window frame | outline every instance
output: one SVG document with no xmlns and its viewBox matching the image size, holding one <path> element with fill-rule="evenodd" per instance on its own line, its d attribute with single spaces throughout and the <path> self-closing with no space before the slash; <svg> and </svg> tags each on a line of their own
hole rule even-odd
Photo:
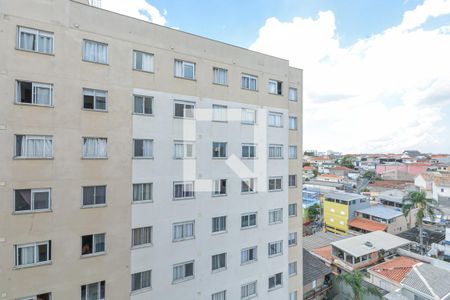
<svg viewBox="0 0 450 300">
<path fill-rule="evenodd" d="M 297 232 L 289 232 L 288 235 L 288 247 L 290 247 L 297 246 L 298 242 L 298 236 Z M 291 239 L 291 235 L 295 236 L 294 237 L 294 239 Z M 294 242 L 291 242 L 292 241 Z"/>
<path fill-rule="evenodd" d="M 246 108 L 241 108 L 241 124 L 246 125 L 256 125 L 257 121 L 257 111 L 256 109 Z M 244 116 L 246 116 L 246 113 L 252 111 L 254 117 L 252 121 L 248 121 Z"/>
<path fill-rule="evenodd" d="M 96 185 L 82 186 L 81 204 L 81 208 L 86 208 L 103 207 L 107 205 L 107 186 L 106 184 L 104 185 Z M 85 204 L 84 193 L 84 189 L 86 188 L 94 188 L 94 204 Z M 104 187 L 105 189 L 105 194 L 104 203 L 95 203 L 97 199 L 97 188 L 99 188 L 100 187 Z"/>
<path fill-rule="evenodd" d="M 298 212 L 298 207 L 297 203 L 289 203 L 288 206 L 288 217 L 296 217 L 298 213 L 297 210 Z M 291 209 L 291 205 L 293 205 L 292 207 L 295 207 L 295 211 L 294 214 L 291 214 Z"/>
<path fill-rule="evenodd" d="M 139 203 L 146 203 L 153 202 L 153 182 L 143 182 L 141 183 L 132 183 L 133 189 L 132 203 L 134 204 Z M 142 192 L 141 194 L 144 195 L 143 189 L 144 191 L 144 185 L 150 185 L 150 199 L 135 200 L 134 194 L 134 190 L 135 186 L 139 186 Z"/>
<path fill-rule="evenodd" d="M 15 81 L 16 85 L 15 96 L 15 104 L 20 105 L 38 106 L 41 107 L 54 107 L 53 104 L 53 84 L 51 83 L 38 82 L 32 81 L 22 80 L 16 79 Z M 47 88 L 49 91 L 49 104 L 42 104 L 36 103 L 36 96 L 35 87 L 38 88 Z M 20 85 L 23 83 L 30 83 L 31 85 L 31 103 L 19 101 L 19 96 L 21 96 L 21 90 Z"/>
<path fill-rule="evenodd" d="M 258 251 L 257 246 L 251 246 L 253 247 L 248 247 L 241 249 L 241 255 L 240 264 L 241 266 L 244 265 L 253 263 L 257 261 L 258 259 Z M 244 261 L 242 261 L 242 253 L 245 252 L 249 251 L 252 250 L 253 252 L 252 257 L 253 255 L 253 259 Z M 249 256 L 248 254 L 247 256 Z"/>
<path fill-rule="evenodd" d="M 137 71 L 149 73 L 154 73 L 154 54 L 149 52 L 133 49 L 132 52 L 132 70 Z M 137 60 L 136 60 L 138 52 L 139 53 L 145 55 L 149 55 L 150 57 L 150 68 L 149 70 L 139 69 L 137 67 Z"/>
<path fill-rule="evenodd" d="M 288 265 L 288 276 L 291 277 L 296 276 L 298 273 L 298 266 L 297 261 L 293 261 L 295 262 L 289 262 Z M 295 271 L 296 272 L 291 272 L 291 266 L 296 266 L 294 267 Z"/>
<path fill-rule="evenodd" d="M 137 94 L 133 94 L 133 113 L 134 115 L 145 116 L 154 116 L 154 98 L 153 96 Z M 141 97 L 143 111 L 142 113 L 138 112 L 136 112 L 136 97 Z M 150 99 L 151 107 L 151 113 L 145 113 L 145 103 L 146 98 L 148 98 Z"/>
<path fill-rule="evenodd" d="M 52 300 L 52 293 L 50 292 L 45 292 L 47 293 L 42 293 L 31 296 L 24 297 L 15 299 L 16 300 L 37 300 L 37 297 L 40 297 L 44 295 L 44 296 L 47 295 L 49 300 Z"/>
<path fill-rule="evenodd" d="M 137 272 L 131 274 L 131 294 L 133 294 L 149 290 L 153 289 L 152 288 L 152 269 L 148 270 Z M 143 278 L 142 274 L 144 273 L 148 273 L 149 275 L 149 286 L 143 286 Z M 140 288 L 136 289 L 134 289 L 134 285 L 133 284 L 136 280 L 134 277 L 138 274 L 140 274 Z"/>
<path fill-rule="evenodd" d="M 242 213 L 241 215 L 240 222 L 240 226 L 241 230 L 249 229 L 254 228 L 255 228 L 258 226 L 258 222 L 257 218 L 258 216 L 257 212 L 251 212 L 247 213 Z M 243 217 L 247 217 L 247 224 L 250 224 L 250 217 L 251 215 L 255 215 L 255 224 L 244 226 L 243 225 Z"/>
<path fill-rule="evenodd" d="M 102 65 L 108 65 L 109 63 L 109 45 L 106 43 L 93 40 L 89 39 L 83 39 L 82 44 L 82 61 L 87 62 L 94 63 Z M 99 61 L 97 57 L 97 60 L 91 60 L 87 59 L 86 54 L 86 42 L 104 45 L 106 50 L 106 61 L 104 62 Z M 98 53 L 97 52 L 94 56 L 98 55 Z"/>
<path fill-rule="evenodd" d="M 241 194 L 253 194 L 257 193 L 257 178 L 242 178 L 241 181 Z M 246 184 L 248 188 L 247 192 L 243 190 L 243 184 Z"/>
<path fill-rule="evenodd" d="M 268 245 L 268 258 L 270 258 L 283 255 L 283 250 L 284 252 L 283 245 L 283 240 L 279 240 L 277 241 L 269 242 Z M 271 253 L 271 246 L 274 245 L 279 245 L 279 252 Z M 278 246 L 277 247 L 278 249 Z"/>
<path fill-rule="evenodd" d="M 268 277 L 268 291 L 272 291 L 283 287 L 283 272 L 280 272 Z M 276 284 L 272 287 L 270 287 L 270 282 L 273 277 L 275 281 L 273 282 Z M 280 277 L 280 282 L 278 285 L 277 282 L 278 277 L 277 279 L 278 274 Z"/>
<path fill-rule="evenodd" d="M 297 145 L 288 145 L 288 159 L 298 159 L 298 149 Z M 295 149 L 295 155 L 291 155 L 291 149 Z"/>
<path fill-rule="evenodd" d="M 51 193 L 52 189 L 50 188 L 31 188 L 27 189 L 13 189 L 13 213 L 16 214 L 38 213 L 52 211 L 52 208 L 51 203 L 52 205 Z M 21 191 L 27 191 L 29 190 L 30 192 L 30 209 L 28 210 L 17 210 L 16 197 L 16 192 Z M 35 203 L 34 193 L 40 193 L 44 192 L 47 192 L 48 194 L 48 198 L 47 202 L 48 204 L 48 208 L 44 209 L 34 209 Z"/>
<path fill-rule="evenodd" d="M 195 181 L 193 180 L 191 181 L 177 181 L 173 182 L 173 200 L 182 200 L 195 199 Z M 183 185 L 183 196 L 181 197 L 176 197 L 175 192 L 175 186 L 181 184 Z M 192 184 L 192 196 L 184 196 L 184 195 L 186 192 L 185 185 L 188 184 Z"/>
<path fill-rule="evenodd" d="M 283 177 L 281 176 L 273 176 L 268 178 L 267 190 L 270 192 L 279 192 L 284 190 L 283 181 Z M 270 182 L 273 180 L 275 180 L 274 185 L 274 189 L 271 189 L 270 186 Z M 277 187 L 278 183 L 279 180 L 280 182 L 280 188 Z"/>
<path fill-rule="evenodd" d="M 245 283 L 241 285 L 240 298 L 242 300 L 247 300 L 258 296 L 257 287 L 257 280 L 254 281 Z M 254 285 L 254 289 L 255 293 L 251 294 L 248 294 L 248 288 L 250 285 Z M 247 295 L 243 295 L 243 288 L 246 288 L 247 290 Z"/>
<path fill-rule="evenodd" d="M 195 119 L 196 115 L 196 102 L 190 101 L 178 100 L 174 100 L 173 112 L 173 116 L 174 118 L 185 119 Z M 183 105 L 183 116 L 177 116 L 176 113 L 176 107 L 177 103 L 179 105 Z M 192 116 L 186 116 L 186 106 L 188 105 L 192 105 Z"/>
<path fill-rule="evenodd" d="M 228 143 L 226 142 L 214 142 L 213 140 L 212 145 L 212 158 L 215 159 L 224 159 L 228 158 Z M 220 155 L 221 150 L 222 146 L 225 146 L 225 155 L 223 156 Z M 218 156 L 214 156 L 215 152 L 215 145 L 216 145 L 219 147 Z"/>
<path fill-rule="evenodd" d="M 180 263 L 179 263 L 172 265 L 172 271 L 173 275 L 172 280 L 172 284 L 176 284 L 177 283 L 186 281 L 191 280 L 195 278 L 195 260 L 190 260 L 192 261 L 188 261 Z M 184 277 L 182 278 L 175 279 L 174 273 L 174 269 L 182 266 L 183 266 L 184 272 Z M 186 276 L 186 265 L 189 265 L 187 264 L 192 264 L 192 275 Z"/>
<path fill-rule="evenodd" d="M 14 159 L 18 159 L 45 160 L 52 159 L 54 158 L 53 139 L 53 135 L 43 135 L 23 134 L 15 134 L 14 149 Z M 25 146 L 25 152 L 27 152 L 28 143 L 27 142 L 28 139 L 34 139 L 32 140 L 40 139 L 45 140 L 43 141 L 50 140 L 51 142 L 51 155 L 49 156 L 18 156 L 17 153 L 18 149 L 17 148 L 17 142 L 18 144 L 17 138 L 19 137 L 25 137 Z M 44 145 L 43 152 L 45 153 L 46 146 L 45 142 Z M 24 145 L 21 145 L 21 150 L 24 146 Z"/>
<path fill-rule="evenodd" d="M 228 69 L 217 67 L 213 67 L 213 84 L 221 85 L 224 86 L 228 86 Z M 220 82 L 216 76 L 216 70 L 218 74 L 220 71 L 224 71 L 224 78 L 225 78 L 224 82 Z M 220 79 L 220 76 L 219 77 Z"/>
<path fill-rule="evenodd" d="M 107 150 L 108 144 L 108 138 L 104 137 L 82 136 L 82 159 L 89 160 L 96 160 L 96 159 L 100 160 L 104 159 L 108 159 L 108 148 Z M 84 153 L 84 148 L 85 140 L 87 140 L 88 139 L 94 139 L 98 141 L 99 140 L 105 140 L 105 155 L 103 156 L 98 155 L 94 156 L 85 156 Z"/>
<path fill-rule="evenodd" d="M 173 158 L 176 160 L 191 159 L 195 159 L 196 157 L 195 147 L 195 143 L 194 141 L 178 140 L 174 140 L 174 151 Z M 177 157 L 176 152 L 177 154 L 176 147 L 177 149 L 177 145 L 181 145 L 183 148 L 183 154 L 181 157 Z M 192 155 L 190 156 L 186 155 L 188 154 L 188 145 L 192 146 L 191 147 L 191 151 Z"/>
<path fill-rule="evenodd" d="M 226 300 L 226 290 L 221 290 L 223 291 L 216 292 L 212 294 L 211 295 L 211 300 Z"/>
<path fill-rule="evenodd" d="M 133 141 L 132 146 L 132 159 L 154 159 L 154 139 L 144 138 L 133 138 L 132 141 Z M 151 149 L 151 154 L 147 156 L 144 155 L 144 141 L 150 141 Z M 142 156 L 136 156 L 136 141 L 142 141 Z"/>
<path fill-rule="evenodd" d="M 269 111 L 267 116 L 268 120 L 267 121 L 268 127 L 279 128 L 283 128 L 284 126 L 283 121 L 284 123 L 284 114 L 280 112 L 270 111 Z M 280 125 L 275 124 L 271 124 L 270 120 L 272 115 L 280 118 Z"/>
<path fill-rule="evenodd" d="M 269 225 L 282 224 L 283 222 L 283 208 L 277 208 L 273 209 L 269 209 L 268 214 L 268 223 Z M 278 218 L 274 219 L 274 221 L 271 220 L 271 214 L 276 214 L 273 216 L 278 216 Z"/>
<path fill-rule="evenodd" d="M 107 246 L 106 239 L 106 233 L 93 233 L 95 234 L 90 234 L 82 235 L 81 238 L 81 255 L 80 253 L 81 258 L 85 258 L 89 257 L 102 255 L 106 254 L 106 244 Z M 91 236 L 92 238 L 92 246 L 91 253 L 89 253 L 83 254 L 83 246 L 84 248 L 83 241 L 83 237 L 88 237 Z M 102 251 L 96 251 L 97 244 L 96 243 L 96 238 L 100 236 L 103 236 L 104 246 L 104 250 Z"/>
<path fill-rule="evenodd" d="M 213 273 L 222 272 L 220 271 L 225 271 L 227 268 L 227 253 L 226 252 L 217 254 L 211 256 L 211 272 Z M 217 256 L 220 263 L 220 258 L 218 257 L 223 255 L 224 256 L 224 266 L 219 267 L 215 269 L 214 268 L 214 258 Z"/>
<path fill-rule="evenodd" d="M 217 180 L 212 180 L 212 196 L 215 197 L 227 196 L 228 188 L 228 180 L 226 179 L 215 179 Z M 225 192 L 223 193 L 221 193 L 222 189 L 222 181 L 226 182 L 225 183 Z M 217 191 L 216 186 L 216 185 L 217 181 L 219 185 L 219 189 Z"/>
<path fill-rule="evenodd" d="M 16 49 L 23 51 L 31 52 L 36 53 L 48 55 L 54 55 L 55 53 L 55 39 L 54 32 L 47 31 L 29 27 L 18 25 L 17 28 Z M 21 38 L 21 32 L 25 32 L 29 34 L 34 34 L 35 36 L 35 50 L 32 50 L 21 47 L 20 36 Z M 42 36 L 51 37 L 52 41 L 52 50 L 50 53 L 48 52 L 39 51 L 39 37 Z"/>
<path fill-rule="evenodd" d="M 45 240 L 47 241 L 42 241 L 29 243 L 25 244 L 15 244 L 14 247 L 15 258 L 14 263 L 14 267 L 15 269 L 19 268 L 23 268 L 43 265 L 50 264 L 52 263 L 51 250 L 51 240 Z M 34 257 L 34 261 L 33 263 L 25 264 L 19 264 L 19 250 L 23 248 L 30 248 L 28 247 L 33 247 Z M 47 260 L 39 262 L 39 246 L 41 246 L 42 245 L 46 245 L 47 255 Z"/>
<path fill-rule="evenodd" d="M 190 220 L 188 221 L 176 222 L 172 224 L 172 242 L 178 242 L 188 240 L 195 239 L 195 220 Z M 183 227 L 187 225 L 192 225 L 192 235 L 184 235 L 183 233 L 183 236 L 178 238 L 175 237 L 175 228 L 178 226 L 183 226 L 182 230 L 182 234 L 185 230 L 186 229 Z"/>
<path fill-rule="evenodd" d="M 177 78 L 186 79 L 194 81 L 196 81 L 197 74 L 196 73 L 197 70 L 195 62 L 179 59 L 175 59 L 174 62 L 174 77 Z M 185 65 L 190 65 L 193 69 L 193 77 L 191 78 L 187 77 L 185 73 Z M 181 63 L 182 68 L 181 69 L 182 71 L 180 75 L 177 75 L 177 63 Z"/>
<path fill-rule="evenodd" d="M 289 130 L 296 131 L 298 130 L 298 117 L 296 116 L 289 116 L 288 124 L 289 128 Z M 293 127 L 291 127 L 291 120 L 293 120 L 295 126 Z"/>
<path fill-rule="evenodd" d="M 81 287 L 81 291 L 83 290 L 83 287 L 85 287 L 86 295 L 85 293 L 85 298 L 86 300 L 90 300 L 92 299 L 88 299 L 88 286 L 95 284 L 97 285 L 97 291 L 98 299 L 93 299 L 96 300 L 105 300 L 106 296 L 106 284 L 105 280 L 100 281 L 82 285 Z M 102 295 L 102 285 L 103 287 L 103 298 Z M 82 291 L 80 296 L 83 297 Z"/>
<path fill-rule="evenodd" d="M 298 185 L 297 181 L 298 177 L 297 179 L 297 174 L 289 174 L 288 177 L 288 187 L 291 188 L 296 188 Z M 294 184 L 291 184 L 291 178 L 294 178 Z"/>
<path fill-rule="evenodd" d="M 211 232 L 213 235 L 218 234 L 226 233 L 227 231 L 227 217 L 226 215 L 224 216 L 211 217 L 211 223 L 212 227 L 211 228 Z M 222 226 L 217 226 L 218 230 L 215 231 L 215 221 L 216 219 L 220 221 L 217 222 L 218 225 L 224 225 Z"/>
<path fill-rule="evenodd" d="M 282 96 L 283 94 L 283 82 L 278 80 L 273 79 L 269 79 L 268 82 L 268 93 L 272 95 L 277 95 Z M 272 92 L 271 89 L 271 84 L 275 84 L 275 92 Z"/>
<path fill-rule="evenodd" d="M 154 226 L 150 225 L 148 226 L 132 227 L 131 230 L 131 249 L 136 249 L 153 246 L 154 233 L 153 232 L 153 227 Z M 143 240 L 141 238 L 141 243 L 137 244 L 135 244 L 135 240 L 136 232 L 139 231 L 139 237 L 141 237 L 146 233 L 141 231 L 146 229 L 148 228 L 149 234 L 149 241 L 147 241 L 147 237 L 146 236 L 145 243 L 142 243 Z"/>
<path fill-rule="evenodd" d="M 241 146 L 241 159 L 257 159 L 257 144 L 253 143 L 242 143 Z M 248 147 L 248 156 L 244 156 L 244 147 Z M 254 156 L 251 156 L 251 148 L 253 148 Z"/>
<path fill-rule="evenodd" d="M 298 90 L 297 88 L 289 87 L 288 92 L 288 101 L 298 102 L 296 101 L 298 101 Z M 295 98 L 292 98 L 291 95 L 291 91 L 296 91 L 294 92 L 295 94 Z"/>
<path fill-rule="evenodd" d="M 284 145 L 282 144 L 269 144 L 268 147 L 268 154 L 267 152 L 268 159 L 283 159 L 284 157 Z M 271 148 L 279 148 L 280 150 L 280 156 L 271 156 Z"/>
<path fill-rule="evenodd" d="M 211 110 L 212 114 L 211 119 L 212 122 L 227 123 L 228 121 L 228 107 L 227 105 L 217 104 L 212 104 L 212 108 Z M 219 111 L 218 116 L 219 114 L 222 118 L 222 114 L 224 115 L 224 119 L 217 119 L 216 116 L 216 112 Z"/>
<path fill-rule="evenodd" d="M 258 91 L 258 76 L 246 73 L 241 73 L 241 89 L 247 90 L 250 91 Z M 255 89 L 251 88 L 252 86 L 251 81 L 254 80 Z M 246 83 L 245 85 L 246 81 L 248 81 L 247 84 Z"/>
<path fill-rule="evenodd" d="M 82 110 L 86 111 L 101 112 L 108 112 L 109 105 L 108 92 L 107 90 L 96 89 L 88 88 L 84 88 L 82 89 L 83 101 Z M 101 94 L 99 93 L 104 93 L 105 101 L 105 109 L 101 109 L 97 108 L 97 94 Z M 90 95 L 86 95 L 86 92 L 90 92 L 92 93 L 93 101 L 93 108 L 86 108 L 85 105 L 85 96 L 92 96 Z"/>
</svg>

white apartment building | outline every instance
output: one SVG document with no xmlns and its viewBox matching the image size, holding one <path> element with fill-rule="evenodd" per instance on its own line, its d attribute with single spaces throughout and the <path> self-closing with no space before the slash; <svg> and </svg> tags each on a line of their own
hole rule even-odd
<svg viewBox="0 0 450 300">
<path fill-rule="evenodd" d="M 26 1 L 4 1 L 0 3 L 1 45 L 0 78 L 0 199 L 0 280 L 0 299 L 30 300 L 71 299 L 91 300 L 110 299 L 220 300 L 233 299 L 300 299 L 302 295 L 302 216 L 301 211 L 302 133 L 302 71 L 289 66 L 288 61 L 128 17 L 90 6 L 87 1 L 61 0 L 32 0 Z"/>
</svg>

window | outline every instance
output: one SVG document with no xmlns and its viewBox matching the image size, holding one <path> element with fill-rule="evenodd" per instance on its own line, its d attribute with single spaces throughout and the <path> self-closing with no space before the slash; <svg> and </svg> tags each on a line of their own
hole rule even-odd
<svg viewBox="0 0 450 300">
<path fill-rule="evenodd" d="M 107 156 L 107 139 L 105 138 L 83 137 L 83 158 L 106 158 Z"/>
<path fill-rule="evenodd" d="M 107 91 L 90 89 L 83 89 L 83 108 L 87 110 L 102 111 L 107 111 Z"/>
<path fill-rule="evenodd" d="M 241 123 L 243 124 L 247 124 L 252 125 L 256 124 L 256 110 L 243 108 L 241 111 Z"/>
<path fill-rule="evenodd" d="M 290 292 L 289 295 L 289 300 L 297 300 L 297 291 L 293 291 L 295 292 Z"/>
<path fill-rule="evenodd" d="M 42 294 L 36 295 L 18 299 L 16 300 L 51 300 L 52 298 L 52 293 L 44 293 Z"/>
<path fill-rule="evenodd" d="M 190 199 L 195 197 L 194 190 L 194 184 L 193 180 L 188 182 L 175 182 L 174 185 L 174 199 Z"/>
<path fill-rule="evenodd" d="M 254 178 L 249 178 L 247 179 L 242 179 L 241 184 L 241 192 L 244 193 L 255 193 L 256 191 L 256 179 Z"/>
<path fill-rule="evenodd" d="M 252 75 L 246 74 L 242 74 L 241 81 L 241 87 L 242 89 L 253 90 L 257 91 L 257 77 Z"/>
<path fill-rule="evenodd" d="M 289 208 L 288 214 L 289 212 L 289 217 L 297 216 L 297 205 L 296 203 L 292 203 L 288 205 L 288 210 Z"/>
<path fill-rule="evenodd" d="M 31 104 L 35 105 L 48 106 L 52 106 L 52 96 L 53 88 L 52 84 L 41 83 L 21 81 L 17 81 L 16 94 L 16 103 Z"/>
<path fill-rule="evenodd" d="M 83 196 L 82 203 L 83 206 L 87 206 L 104 205 L 106 202 L 106 187 L 107 186 L 104 185 L 100 186 L 86 186 L 82 188 L 83 192 Z"/>
<path fill-rule="evenodd" d="M 219 292 L 217 292 L 211 295 L 211 300 L 226 300 L 226 290 Z"/>
<path fill-rule="evenodd" d="M 288 155 L 289 159 L 297 159 L 297 146 L 293 145 L 290 145 L 288 149 Z"/>
<path fill-rule="evenodd" d="M 16 146 L 15 157 L 20 158 L 53 158 L 53 136 L 44 136 L 22 135 L 16 135 Z"/>
<path fill-rule="evenodd" d="M 22 245 L 15 245 L 15 266 L 28 266 L 40 264 L 47 263 L 51 261 L 51 241 L 45 241 L 43 242 L 39 242 Z"/>
<path fill-rule="evenodd" d="M 82 241 L 81 254 L 82 256 L 96 254 L 105 252 L 105 235 L 106 234 L 103 233 L 99 234 L 95 234 L 85 235 L 81 237 Z"/>
<path fill-rule="evenodd" d="M 138 95 L 134 95 L 134 114 L 147 115 L 153 115 L 153 97 L 147 96 Z"/>
<path fill-rule="evenodd" d="M 213 191 L 212 195 L 215 196 L 223 196 L 227 194 L 227 180 L 225 179 L 221 179 L 217 180 L 214 180 L 213 183 Z"/>
<path fill-rule="evenodd" d="M 104 300 L 105 298 L 105 281 L 101 281 L 99 282 L 93 283 L 81 286 L 81 300 Z"/>
<path fill-rule="evenodd" d="M 282 189 L 282 177 L 272 177 L 274 178 L 269 178 L 268 183 L 268 190 L 271 191 L 281 191 Z"/>
<path fill-rule="evenodd" d="M 296 187 L 297 185 L 297 175 L 289 175 L 289 187 Z"/>
<path fill-rule="evenodd" d="M 133 139 L 133 157 L 136 158 L 153 158 L 153 140 L 149 139 Z"/>
<path fill-rule="evenodd" d="M 241 264 L 244 264 L 253 262 L 257 260 L 257 246 L 253 246 L 255 247 L 246 248 L 241 250 Z"/>
<path fill-rule="evenodd" d="M 275 241 L 277 242 L 272 242 L 268 243 L 268 256 L 270 257 L 283 254 L 282 253 L 282 241 Z"/>
<path fill-rule="evenodd" d="M 242 215 L 241 218 L 241 229 L 256 227 L 257 223 L 257 213 L 255 212 L 253 213 L 247 213 Z"/>
<path fill-rule="evenodd" d="M 133 184 L 133 202 L 151 201 L 153 200 L 152 196 L 153 188 L 153 183 L 141 183 L 137 184 Z"/>
<path fill-rule="evenodd" d="M 289 262 L 288 269 L 288 274 L 289 276 L 293 276 L 297 274 L 297 262 L 291 262 L 290 264 Z"/>
<path fill-rule="evenodd" d="M 275 289 L 281 287 L 282 285 L 282 274 L 281 272 L 269 277 L 268 284 L 269 290 Z"/>
<path fill-rule="evenodd" d="M 212 231 L 213 233 L 224 232 L 226 231 L 226 216 L 222 216 L 218 217 L 213 217 L 212 220 Z"/>
<path fill-rule="evenodd" d="M 196 67 L 195 63 L 179 60 L 175 60 L 175 77 L 179 77 L 188 79 L 195 80 L 195 67 Z"/>
<path fill-rule="evenodd" d="M 289 129 L 292 130 L 297 130 L 297 117 L 290 116 L 289 119 Z"/>
<path fill-rule="evenodd" d="M 297 101 L 297 89 L 295 88 L 289 88 L 288 97 L 289 101 Z"/>
<path fill-rule="evenodd" d="M 281 223 L 283 218 L 283 212 L 282 208 L 278 208 L 280 209 L 275 209 L 269 210 L 269 224 L 272 224 Z"/>
<path fill-rule="evenodd" d="M 213 70 L 213 83 L 223 85 L 227 85 L 228 82 L 227 77 L 227 69 L 220 68 L 216 67 L 214 67 Z"/>
<path fill-rule="evenodd" d="M 297 245 L 297 232 L 291 232 L 293 233 L 289 233 L 288 238 L 288 246 L 293 246 Z"/>
<path fill-rule="evenodd" d="M 268 126 L 275 127 L 283 127 L 282 117 L 283 115 L 282 113 L 270 112 L 269 111 L 268 118 Z"/>
<path fill-rule="evenodd" d="M 212 121 L 225 122 L 227 122 L 227 106 L 221 105 L 212 105 Z"/>
<path fill-rule="evenodd" d="M 257 281 L 255 281 L 242 285 L 241 288 L 241 299 L 249 299 L 255 297 L 257 294 Z"/>
<path fill-rule="evenodd" d="M 46 211 L 50 210 L 51 204 L 51 189 L 23 189 L 19 190 L 14 190 L 14 212 L 33 212 Z"/>
<path fill-rule="evenodd" d="M 135 291 L 147 288 L 151 288 L 151 270 L 135 273 L 131 275 L 131 291 Z"/>
<path fill-rule="evenodd" d="M 152 238 L 153 234 L 152 233 L 153 229 L 152 226 L 147 226 L 145 227 L 133 228 L 132 231 L 132 247 L 140 246 L 145 245 L 151 245 L 152 243 Z"/>
<path fill-rule="evenodd" d="M 212 271 L 217 271 L 222 270 L 226 268 L 226 253 L 220 253 L 222 254 L 213 255 L 212 258 Z"/>
<path fill-rule="evenodd" d="M 54 54 L 54 34 L 51 32 L 41 31 L 41 30 L 22 27 L 18 27 L 18 48 L 24 50 L 48 54 Z"/>
<path fill-rule="evenodd" d="M 87 40 L 83 40 L 83 59 L 86 61 L 98 63 L 103 64 L 107 64 L 108 62 L 108 45 L 103 43 Z"/>
<path fill-rule="evenodd" d="M 242 158 L 256 158 L 256 145 L 254 144 L 242 144 Z"/>
<path fill-rule="evenodd" d="M 186 280 L 193 279 L 194 275 L 194 261 L 190 261 L 192 262 L 186 262 L 174 265 L 173 268 L 173 282 L 183 281 Z"/>
<path fill-rule="evenodd" d="M 270 144 L 269 147 L 269 152 L 268 154 L 269 158 L 283 158 L 283 145 L 277 144 Z"/>
<path fill-rule="evenodd" d="M 154 62 L 153 64 L 154 59 L 154 55 L 149 53 L 148 53 L 135 50 L 133 52 L 133 69 L 136 70 L 144 71 L 149 72 L 153 72 L 154 70 Z"/>
<path fill-rule="evenodd" d="M 195 103 L 189 102 L 176 101 L 174 105 L 174 117 L 183 118 L 194 118 Z"/>
<path fill-rule="evenodd" d="M 212 149 L 212 157 L 215 158 L 226 158 L 227 156 L 227 143 L 225 142 L 213 142 Z"/>
<path fill-rule="evenodd" d="M 269 80 L 268 85 L 268 90 L 270 94 L 282 95 L 282 82 L 280 81 L 273 80 Z"/>
<path fill-rule="evenodd" d="M 179 141 L 175 141 L 174 144 L 174 157 L 175 159 L 179 159 L 194 158 L 194 143 L 192 142 Z"/>
<path fill-rule="evenodd" d="M 186 222 L 174 223 L 173 226 L 173 241 L 179 241 L 189 239 L 194 239 L 195 221 L 188 221 Z"/>
</svg>

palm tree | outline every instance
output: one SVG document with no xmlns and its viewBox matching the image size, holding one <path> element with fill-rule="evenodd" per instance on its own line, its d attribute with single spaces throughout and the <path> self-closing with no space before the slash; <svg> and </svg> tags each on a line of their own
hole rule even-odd
<svg viewBox="0 0 450 300">
<path fill-rule="evenodd" d="M 365 295 L 372 295 L 381 299 L 382 295 L 378 289 L 374 286 L 370 285 L 366 287 L 363 284 L 363 275 L 361 271 L 356 270 L 351 273 L 344 272 L 339 275 L 335 279 L 337 283 L 343 283 L 349 286 L 352 290 L 352 300 L 363 300 Z"/>
<path fill-rule="evenodd" d="M 442 216 L 442 210 L 437 207 L 437 200 L 427 198 L 425 192 L 421 191 L 415 191 L 408 194 L 408 195 L 403 201 L 402 211 L 405 217 L 407 217 L 413 209 L 417 208 L 416 221 L 416 225 L 419 229 L 419 241 L 421 250 L 421 254 L 423 254 L 424 247 L 423 238 L 423 219 L 429 216 L 430 220 L 434 220 L 439 212 Z"/>
</svg>

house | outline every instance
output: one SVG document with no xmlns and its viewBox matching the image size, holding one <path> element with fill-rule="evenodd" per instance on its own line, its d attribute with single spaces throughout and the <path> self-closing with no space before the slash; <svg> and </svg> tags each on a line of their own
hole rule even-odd
<svg viewBox="0 0 450 300">
<path fill-rule="evenodd" d="M 378 230 L 382 230 L 392 234 L 397 234 L 408 229 L 410 226 L 415 224 L 415 218 L 409 216 L 406 218 L 403 214 L 400 209 L 387 207 L 380 205 L 375 205 L 368 208 L 362 209 L 355 212 L 356 217 L 348 224 L 351 229 L 363 232 L 369 232 Z"/>
<path fill-rule="evenodd" d="M 302 203 L 303 209 L 303 223 L 305 224 L 310 222 L 312 220 L 309 220 L 307 212 L 309 207 L 316 205 L 320 205 L 320 190 L 316 189 L 312 189 L 304 188 L 302 192 L 302 199 L 303 199 Z"/>
<path fill-rule="evenodd" d="M 355 212 L 356 210 L 366 208 L 370 206 L 368 199 L 364 196 L 359 194 L 336 191 L 325 195 L 324 206 L 324 215 L 325 229 L 332 232 L 346 235 L 348 230 L 348 222 L 354 218 Z"/>
<path fill-rule="evenodd" d="M 312 179 L 314 180 L 305 181 L 303 184 L 304 187 L 308 189 L 312 189 L 319 190 L 321 195 L 338 190 L 343 190 L 344 188 L 344 184 L 342 183 L 338 183 L 323 181 L 316 180 Z"/>
<path fill-rule="evenodd" d="M 338 165 L 334 162 L 324 162 L 318 166 L 318 170 L 319 174 L 328 174 L 330 173 L 330 169 L 335 167 Z"/>
<path fill-rule="evenodd" d="M 450 164 L 450 155 L 448 154 L 434 154 L 436 155 L 431 155 L 431 159 L 434 160 L 439 163 L 448 164 L 446 165 Z"/>
<path fill-rule="evenodd" d="M 303 178 L 308 179 L 310 179 L 314 177 L 314 172 L 315 168 L 312 166 L 303 166 Z"/>
<path fill-rule="evenodd" d="M 417 175 L 427 171 L 431 164 L 423 163 L 395 163 L 397 164 L 380 165 L 382 164 L 376 166 L 376 174 L 382 178 L 388 180 L 400 180 L 413 181 Z"/>
<path fill-rule="evenodd" d="M 332 182 L 337 183 L 343 182 L 344 178 L 344 176 L 340 176 L 332 174 L 323 174 L 316 177 L 316 180 L 328 182 Z"/>
<path fill-rule="evenodd" d="M 314 300 L 325 299 L 326 293 L 332 286 L 331 275 L 331 267 L 326 265 L 324 262 L 309 252 L 303 248 L 303 300 Z"/>
<path fill-rule="evenodd" d="M 414 189 L 414 185 L 411 181 L 389 180 L 375 180 L 374 182 L 370 183 L 369 182 L 368 189 L 372 192 L 381 193 L 389 190 L 396 189 L 402 190 L 405 189 Z"/>
<path fill-rule="evenodd" d="M 350 168 L 342 166 L 337 166 L 329 169 L 329 174 L 331 174 L 341 176 L 348 176 L 348 174 L 354 170 Z"/>
<path fill-rule="evenodd" d="M 310 157 L 308 160 L 310 163 L 315 165 L 320 166 L 324 163 L 334 163 L 334 159 L 328 156 L 313 156 L 315 157 Z"/>
<path fill-rule="evenodd" d="M 420 174 L 415 177 L 414 182 L 415 186 L 419 188 L 420 191 L 422 191 L 426 192 L 427 197 L 430 198 L 433 196 L 433 190 L 432 192 L 433 186 L 433 182 L 436 177 L 441 177 L 442 175 L 441 173 L 437 172 L 425 172 Z"/>
<path fill-rule="evenodd" d="M 437 177 L 433 180 L 432 189 L 432 198 L 439 201 L 440 198 L 450 198 L 450 176 L 443 176 L 441 177 Z"/>
<path fill-rule="evenodd" d="M 382 231 L 376 231 L 369 233 L 334 242 L 331 243 L 332 249 L 332 254 L 333 263 L 340 269 L 349 272 L 376 264 L 379 260 L 393 256 L 398 248 L 409 246 L 410 241 Z"/>
<path fill-rule="evenodd" d="M 390 207 L 398 208 L 402 208 L 404 199 L 407 197 L 409 192 L 405 190 L 391 189 L 393 190 L 388 190 L 379 194 L 378 199 L 379 197 L 379 202 L 384 205 Z"/>
<path fill-rule="evenodd" d="M 439 243 L 433 243 L 432 245 L 432 249 L 429 254 L 444 260 L 450 262 L 450 225 L 447 225 L 446 228 L 445 235 L 445 239 Z"/>
</svg>

